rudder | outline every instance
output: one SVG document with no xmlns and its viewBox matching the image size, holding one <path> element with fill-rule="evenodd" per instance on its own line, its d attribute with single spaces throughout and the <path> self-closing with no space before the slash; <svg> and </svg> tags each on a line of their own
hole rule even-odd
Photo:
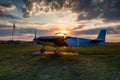
<svg viewBox="0 0 120 80">
<path fill-rule="evenodd" d="M 106 30 L 105 29 L 100 31 L 98 36 L 97 39 L 98 40 L 106 41 L 105 40 L 106 34 Z"/>
</svg>

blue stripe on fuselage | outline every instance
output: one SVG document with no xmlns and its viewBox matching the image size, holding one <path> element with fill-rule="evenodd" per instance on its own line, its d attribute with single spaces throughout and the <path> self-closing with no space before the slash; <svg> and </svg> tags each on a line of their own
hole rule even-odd
<svg viewBox="0 0 120 80">
<path fill-rule="evenodd" d="M 69 37 L 65 39 L 65 43 L 66 42 L 68 46 L 99 46 L 104 44 L 104 42 L 95 42 L 95 43 L 91 41 L 93 40 L 89 39 L 79 38 L 73 37 Z"/>
</svg>

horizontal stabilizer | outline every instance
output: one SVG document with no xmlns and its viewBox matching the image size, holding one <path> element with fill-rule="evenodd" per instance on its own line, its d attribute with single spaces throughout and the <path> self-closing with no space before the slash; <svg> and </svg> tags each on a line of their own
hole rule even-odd
<svg viewBox="0 0 120 80">
<path fill-rule="evenodd" d="M 104 42 L 104 40 L 100 40 L 94 39 L 96 40 L 90 40 L 95 43 L 98 42 Z"/>
</svg>

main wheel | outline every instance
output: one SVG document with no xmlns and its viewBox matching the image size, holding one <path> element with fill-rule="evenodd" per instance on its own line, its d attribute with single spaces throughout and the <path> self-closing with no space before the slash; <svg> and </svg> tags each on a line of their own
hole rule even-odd
<svg viewBox="0 0 120 80">
<path fill-rule="evenodd" d="M 45 53 L 45 49 L 43 48 L 41 49 L 40 50 L 41 55 L 42 54 Z"/>
<path fill-rule="evenodd" d="M 60 52 L 59 48 L 57 48 L 54 50 L 54 54 L 59 54 Z"/>
</svg>

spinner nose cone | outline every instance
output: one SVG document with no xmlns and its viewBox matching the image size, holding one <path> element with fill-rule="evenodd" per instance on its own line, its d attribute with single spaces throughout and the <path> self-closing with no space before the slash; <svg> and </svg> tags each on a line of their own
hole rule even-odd
<svg viewBox="0 0 120 80">
<path fill-rule="evenodd" d="M 35 44 L 37 44 L 37 39 L 35 37 L 33 40 L 34 45 Z"/>
</svg>

